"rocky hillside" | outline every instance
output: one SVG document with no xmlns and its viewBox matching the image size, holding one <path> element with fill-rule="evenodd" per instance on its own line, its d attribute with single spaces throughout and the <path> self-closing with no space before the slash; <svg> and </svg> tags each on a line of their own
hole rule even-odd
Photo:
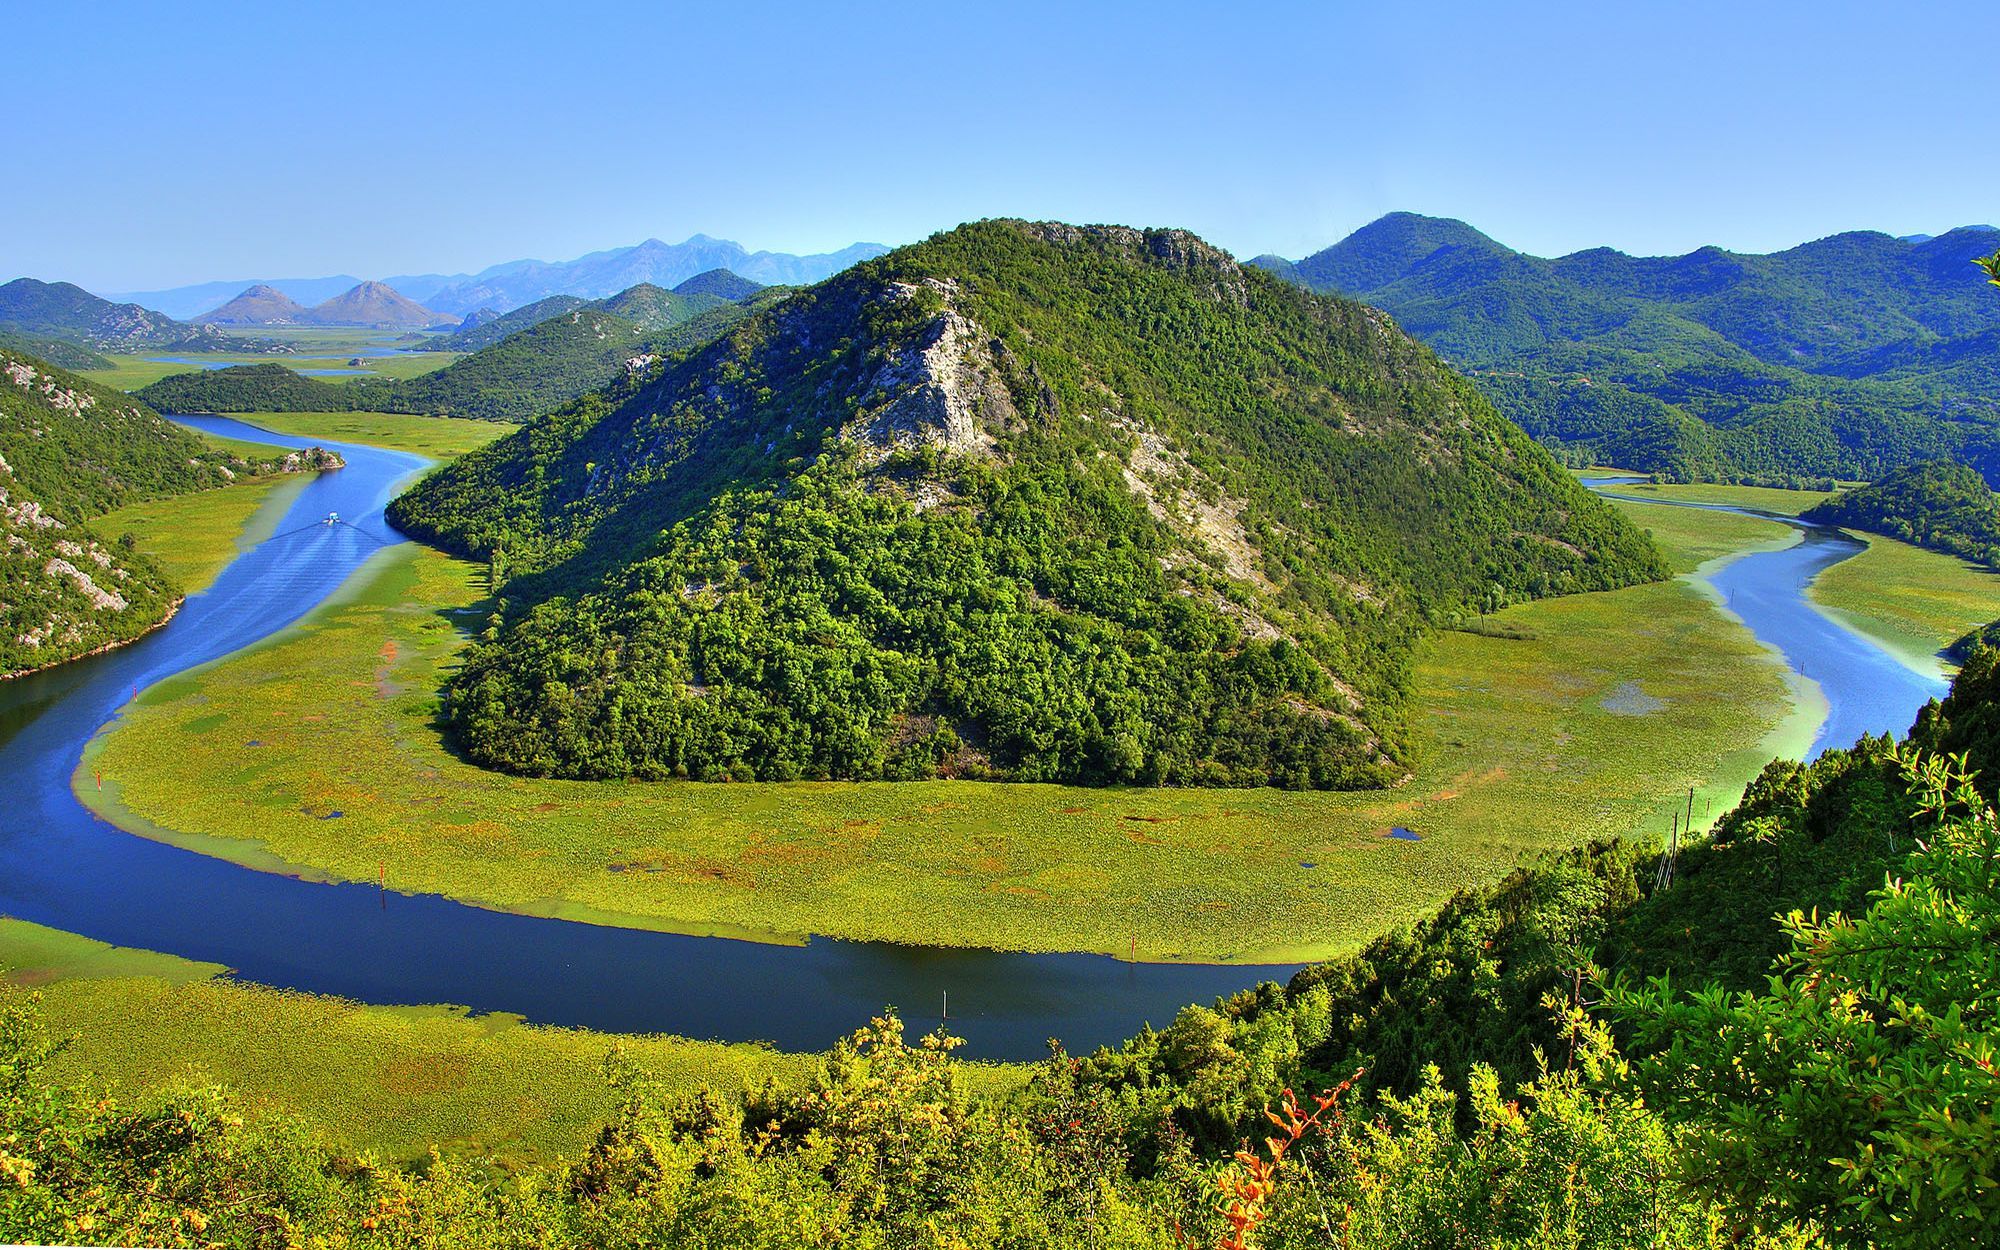
<svg viewBox="0 0 2000 1250">
<path fill-rule="evenodd" d="M 0 675 L 32 670 L 134 638 L 163 621 L 179 592 L 151 563 L 115 540 L 92 531 L 90 519 L 124 504 L 226 485 L 241 475 L 338 467 L 339 460 L 322 452 L 290 453 L 282 461 L 254 463 L 216 451 L 198 437 L 131 399 L 34 358 L 0 348 Z"/>
<path fill-rule="evenodd" d="M 275 288 L 255 283 L 222 305 L 196 318 L 196 324 L 277 326 L 303 324 L 308 320 L 309 310 Z"/>
<path fill-rule="evenodd" d="M 214 350 L 229 344 L 223 335 L 212 327 L 190 325 L 134 304 L 119 304 L 104 300 L 70 283 L 48 283 L 22 277 L 0 286 L 0 329 L 28 339 L 50 339 L 99 350 L 117 351 L 150 350 Z"/>
<path fill-rule="evenodd" d="M 507 610 L 450 686 L 450 717 L 465 746 L 484 762 L 535 774 L 720 778 L 994 776 L 1031 780 L 1359 787 L 1395 781 L 1409 766 L 1405 714 L 1411 650 L 1426 629 L 1519 597 L 1605 588 L 1662 575 L 1653 547 L 1380 312 L 1296 289 L 1181 232 L 996 221 L 961 227 L 780 300 L 695 353 L 633 365 L 628 377 L 435 474 L 394 506 L 392 519 L 415 535 L 493 563 Z"/>
</svg>

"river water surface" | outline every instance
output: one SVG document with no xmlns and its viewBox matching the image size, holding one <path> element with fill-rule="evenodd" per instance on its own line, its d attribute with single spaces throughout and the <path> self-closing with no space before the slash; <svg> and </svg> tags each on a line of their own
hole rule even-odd
<svg viewBox="0 0 2000 1250">
<path fill-rule="evenodd" d="M 304 616 L 378 551 L 403 540 L 383 523 L 383 506 L 425 463 L 405 453 L 322 441 L 349 465 L 306 483 L 269 539 L 240 556 L 164 628 L 130 646 L 0 686 L 0 912 L 105 941 L 224 964 L 246 980 L 383 1004 L 452 1003 L 558 1025 L 775 1043 L 787 1049 L 821 1049 L 892 1003 L 919 1029 L 936 1022 L 948 996 L 952 1028 L 981 1059 L 1035 1059 L 1055 1037 L 1077 1052 L 1126 1038 L 1147 1022 L 1164 1026 L 1182 1006 L 1291 974 L 1293 966 L 1135 964 L 1097 955 L 1033 955 L 814 939 L 802 947 L 684 936 L 511 914 L 359 884 L 328 885 L 262 872 L 123 832 L 91 814 L 70 791 L 83 746 L 141 688 L 256 641 Z M 1814 609 L 1802 594 L 1815 573 L 1859 548 L 1836 534 L 1734 561 L 1712 579 L 1728 606 L 1822 685 L 1833 710 L 1821 739 L 1845 743 L 1860 730 L 1905 729 L 1923 699 L 1942 691 Z M 227 436 L 298 448 L 307 442 L 219 418 L 191 418 L 186 424 Z"/>
</svg>

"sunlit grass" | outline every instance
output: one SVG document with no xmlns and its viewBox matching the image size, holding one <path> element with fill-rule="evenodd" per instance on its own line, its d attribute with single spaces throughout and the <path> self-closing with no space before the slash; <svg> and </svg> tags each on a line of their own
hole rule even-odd
<svg viewBox="0 0 2000 1250">
<path fill-rule="evenodd" d="M 1698 811 L 1720 810 L 1771 755 L 1805 745 L 1779 664 L 1685 581 L 1523 605 L 1488 623 L 1525 638 L 1443 634 L 1420 657 L 1422 763 L 1413 781 L 1393 791 L 1341 794 L 1248 790 L 1118 790 L 982 783 L 627 784 L 532 781 L 479 770 L 450 755 L 433 723 L 439 684 L 482 615 L 474 568 L 433 552 L 405 547 L 379 557 L 337 602 L 270 642 L 156 688 L 92 749 L 86 765 L 148 833 L 258 866 L 369 881 L 385 863 L 392 888 L 435 892 L 507 909 L 698 933 L 824 935 L 956 946 L 1130 953 L 1154 960 L 1302 960 L 1350 949 L 1472 883 L 1490 879 L 1541 850 L 1593 837 L 1656 832 L 1696 786 Z M 1782 539 L 1780 526 L 1714 514 L 1677 512 L 1670 546 L 1712 523 L 1736 542 Z M 1643 716 L 1612 710 L 1628 687 L 1662 703 Z M 1420 842 L 1384 837 L 1394 824 L 1417 830 Z M 1709 547 L 1676 552 L 1684 566 Z"/>
<path fill-rule="evenodd" d="M 37 988 L 49 1030 L 77 1039 L 53 1066 L 58 1078 L 90 1079 L 131 1095 L 187 1079 L 220 1080 L 260 1104 L 302 1115 L 346 1146 L 414 1160 L 436 1144 L 446 1152 L 495 1153 L 518 1164 L 577 1154 L 614 1105 L 603 1062 L 615 1048 L 623 1051 L 671 1092 L 710 1087 L 725 1091 L 802 1078 L 812 1060 L 757 1045 L 712 1043 L 653 1036 L 623 1037 L 525 1025 L 511 1016 L 473 1016 L 445 1007 L 384 1008 L 217 979 L 224 969 L 171 956 L 117 947 L 13 919 L 0 919 L 0 964 L 9 980 Z M 978 1068 L 984 1081 L 1011 1082 L 1019 1069 Z"/>
<path fill-rule="evenodd" d="M 229 414 L 232 419 L 285 434 L 386 447 L 440 460 L 451 459 L 519 428 L 511 424 L 454 417 L 368 412 L 340 412 L 336 413 L 253 413 Z"/>
<path fill-rule="evenodd" d="M 1877 640 L 1913 666 L 1928 672 L 1943 672 L 1937 653 L 1968 631 L 2000 617 L 2000 575 L 1957 558 L 1863 532 L 1848 531 L 1868 543 L 1868 550 L 1823 572 L 1809 590 L 1810 597 L 1838 619 Z"/>
<path fill-rule="evenodd" d="M 113 388 L 133 392 L 168 376 L 196 371 L 203 363 L 213 366 L 251 365 L 277 363 L 296 370 L 345 369 L 360 346 L 327 347 L 313 354 L 238 352 L 158 352 L 110 355 L 112 368 L 81 371 L 84 377 Z M 440 369 L 458 359 L 460 354 L 435 352 L 402 352 L 366 359 L 361 367 L 369 373 L 321 375 L 320 380 L 339 384 L 362 377 L 409 379 Z"/>
<path fill-rule="evenodd" d="M 1637 483 L 1620 485 L 1613 488 L 1619 494 L 1684 503 L 1720 504 L 1794 516 L 1831 497 L 1831 492 L 1710 484 L 1659 484 Z"/>
<path fill-rule="evenodd" d="M 137 549 L 160 563 L 181 590 L 190 593 L 205 589 L 236 555 L 271 533 L 277 520 L 309 478 L 294 473 L 246 480 L 224 488 L 129 505 L 94 519 L 90 524 L 102 537 L 115 541 L 127 533 L 133 536 Z"/>
</svg>

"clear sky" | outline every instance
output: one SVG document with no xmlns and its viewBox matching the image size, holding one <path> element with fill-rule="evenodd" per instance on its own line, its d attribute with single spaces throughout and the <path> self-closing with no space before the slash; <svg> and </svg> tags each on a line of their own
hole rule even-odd
<svg viewBox="0 0 2000 1250">
<path fill-rule="evenodd" d="M 470 270 L 518 256 L 564 259 L 593 249 L 702 232 L 773 250 L 817 252 L 860 240 L 900 244 L 975 217 L 1008 215 L 1190 227 L 1240 255 L 1309 253 L 1389 210 L 1460 216 L 1504 242 L 1543 255 L 1606 244 L 1637 253 L 1681 252 L 1705 243 L 1764 251 L 1856 227 L 1911 234 L 2000 219 L 2000 4 L 1598 0 L 1573 4 L 1401 2 L 1290 4 L 929 3 L 908 5 L 425 1 L 393 4 L 17 4 L 6 7 L 7 64 L 0 85 L 10 171 L 0 198 L 0 279 L 23 274 L 120 291 L 215 279 Z"/>
</svg>

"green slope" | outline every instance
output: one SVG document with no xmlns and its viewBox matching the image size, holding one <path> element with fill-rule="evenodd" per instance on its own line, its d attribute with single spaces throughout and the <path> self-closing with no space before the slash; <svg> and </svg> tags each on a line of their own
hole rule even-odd
<svg viewBox="0 0 2000 1250">
<path fill-rule="evenodd" d="M 122 505 L 224 485 L 236 474 L 270 469 L 216 452 L 200 439 L 125 395 L 101 387 L 38 359 L 0 347 L 0 674 L 39 668 L 135 637 L 162 621 L 178 592 L 152 562 L 91 531 L 89 519 Z"/>
<path fill-rule="evenodd" d="M 1803 514 L 1806 520 L 1864 530 L 1994 567 L 2000 567 L 2000 500 L 1975 469 L 1953 462 L 1929 462 L 1893 472 L 1875 483 L 1837 495 Z"/>
<path fill-rule="evenodd" d="M 493 561 L 509 610 L 451 686 L 452 719 L 480 760 L 534 774 L 727 777 L 992 775 L 1019 779 L 1338 786 L 1381 784 L 1406 772 L 1404 711 L 1411 648 L 1425 628 L 1517 597 L 1608 587 L 1663 574 L 1656 552 L 1452 373 L 1370 309 L 1304 293 L 1180 233 L 990 221 L 960 228 L 773 303 L 708 346 L 592 394 L 434 475 L 393 506 L 395 523 L 444 547 Z"/>
<path fill-rule="evenodd" d="M 1676 478 L 1764 481 L 1873 477 L 1916 461 L 1951 456 L 1976 464 L 1991 482 L 2000 480 L 2000 369 L 1991 350 L 2000 315 L 1971 259 L 1996 247 L 1992 231 L 1968 228 L 1916 243 L 1865 232 L 1840 235 L 1767 256 L 1705 248 L 1683 257 L 1634 258 L 1603 247 L 1548 261 L 1512 251 L 1461 222 L 1395 213 L 1289 268 L 1294 280 L 1365 300 L 1391 312 L 1404 327 L 1466 371 L 1507 416 L 1578 459 L 1621 464 Z"/>
</svg>

